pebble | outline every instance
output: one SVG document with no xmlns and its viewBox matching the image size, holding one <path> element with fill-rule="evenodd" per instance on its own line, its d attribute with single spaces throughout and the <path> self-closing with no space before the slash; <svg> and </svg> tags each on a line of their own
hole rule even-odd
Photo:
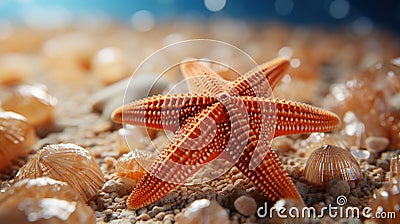
<svg viewBox="0 0 400 224">
<path fill-rule="evenodd" d="M 112 210 L 111 209 L 107 209 L 103 211 L 103 215 L 104 214 L 107 216 L 112 214 Z"/>
<path fill-rule="evenodd" d="M 192 224 L 213 223 L 229 223 L 229 217 L 227 211 L 218 204 L 217 202 L 206 199 L 202 199 L 195 201 L 180 213 L 176 218 L 177 223 L 184 224 Z"/>
<path fill-rule="evenodd" d="M 256 201 L 251 197 L 243 195 L 237 198 L 234 203 L 234 206 L 237 211 L 243 215 L 248 216 L 254 215 L 256 213 L 257 207 Z"/>
<path fill-rule="evenodd" d="M 168 221 L 172 221 L 170 222 L 174 221 L 174 217 L 176 217 L 172 214 L 167 214 L 163 217 L 163 221 L 165 222 Z"/>
<path fill-rule="evenodd" d="M 102 190 L 105 192 L 109 193 L 113 193 L 120 197 L 121 197 L 127 194 L 131 191 L 132 187 L 131 185 L 126 185 L 128 184 L 121 183 L 121 181 L 112 180 L 108 180 L 104 185 Z"/>
<path fill-rule="evenodd" d="M 336 198 L 341 195 L 348 196 L 350 192 L 350 188 L 349 184 L 346 181 L 335 179 L 328 183 L 327 189 L 327 193 L 335 198 Z"/>
<path fill-rule="evenodd" d="M 383 137 L 369 136 L 365 141 L 367 149 L 373 152 L 377 152 L 378 153 L 384 151 L 389 145 L 389 139 L 385 137 Z"/>
<path fill-rule="evenodd" d="M 138 215 L 141 215 L 147 212 L 148 211 L 146 207 L 139 209 L 137 212 Z"/>
<path fill-rule="evenodd" d="M 358 198 L 358 197 L 362 197 L 363 196 L 363 192 L 362 194 L 360 187 L 357 187 L 351 190 L 351 195 L 352 195 Z"/>
<path fill-rule="evenodd" d="M 218 203 L 225 207 L 229 207 L 230 205 L 230 201 L 229 199 L 225 194 L 221 193 L 219 194 L 217 194 L 216 199 Z"/>
<path fill-rule="evenodd" d="M 377 166 L 382 168 L 383 170 L 388 171 L 389 171 L 390 167 L 390 165 L 388 161 L 383 159 L 378 159 L 377 162 Z"/>
<path fill-rule="evenodd" d="M 114 166 L 116 162 L 116 161 L 113 157 L 109 157 L 109 156 L 105 158 L 104 157 L 104 162 L 105 162 L 108 168 L 113 167 L 114 167 Z"/>
<path fill-rule="evenodd" d="M 161 212 L 155 215 L 155 219 L 160 221 L 163 220 L 164 216 L 165 218 L 166 213 L 165 212 Z"/>
<path fill-rule="evenodd" d="M 297 181 L 295 184 L 295 186 L 301 196 L 305 196 L 308 193 L 309 187 L 307 184 Z"/>
<path fill-rule="evenodd" d="M 360 201 L 357 197 L 355 197 L 352 195 L 350 195 L 347 199 L 348 203 L 346 204 L 353 206 L 358 206 Z"/>
<path fill-rule="evenodd" d="M 104 192 L 111 193 L 116 191 L 118 183 L 117 182 L 113 180 L 111 180 L 107 181 L 103 186 L 103 189 L 102 189 Z"/>
<path fill-rule="evenodd" d="M 142 220 L 146 221 L 150 219 L 151 217 L 146 213 L 144 213 L 136 217 L 137 220 Z"/>
<path fill-rule="evenodd" d="M 323 202 L 318 202 L 314 204 L 313 203 L 313 207 L 316 209 L 317 213 L 320 213 L 322 209 L 323 208 L 324 208 L 326 204 Z"/>
</svg>

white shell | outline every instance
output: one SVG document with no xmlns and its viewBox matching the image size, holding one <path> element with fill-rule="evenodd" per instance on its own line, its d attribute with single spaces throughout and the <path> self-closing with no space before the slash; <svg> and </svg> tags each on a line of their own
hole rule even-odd
<svg viewBox="0 0 400 224">
<path fill-rule="evenodd" d="M 69 187 L 67 183 L 44 177 L 45 178 L 29 179 L 25 179 L 18 182 L 12 186 L 4 193 L 0 194 L 0 223 L 28 223 L 32 222 L 41 224 L 60 223 L 95 223 L 95 215 L 93 210 L 88 206 L 77 196 L 76 192 Z"/>
</svg>

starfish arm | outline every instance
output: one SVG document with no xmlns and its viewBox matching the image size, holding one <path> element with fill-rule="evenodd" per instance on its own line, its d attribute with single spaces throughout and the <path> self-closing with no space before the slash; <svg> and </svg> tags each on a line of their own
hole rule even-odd
<svg viewBox="0 0 400 224">
<path fill-rule="evenodd" d="M 203 166 L 201 165 L 214 159 L 221 154 L 224 147 L 227 143 L 227 139 L 229 128 L 224 127 L 228 120 L 220 116 L 224 109 L 220 103 L 216 103 L 195 116 L 188 119 L 184 126 L 178 130 L 172 142 L 163 150 L 150 169 L 138 184 L 130 195 L 127 202 L 129 208 L 136 209 L 147 205 L 163 197 L 177 186 L 182 183 L 195 172 Z"/>
<path fill-rule="evenodd" d="M 289 61 L 286 59 L 278 58 L 263 64 L 251 70 L 230 84 L 231 95 L 239 94 L 241 96 L 252 96 L 265 97 L 270 96 L 272 91 L 277 85 L 284 75 L 283 71 L 285 71 L 289 65 Z"/>
<path fill-rule="evenodd" d="M 276 122 L 275 137 L 277 136 L 295 134 L 303 134 L 315 132 L 323 132 L 330 131 L 334 130 L 338 128 L 340 124 L 340 120 L 338 116 L 331 112 L 310 105 L 294 102 L 276 99 L 275 98 L 274 103 L 276 107 Z"/>
<path fill-rule="evenodd" d="M 257 121 L 251 129 L 254 130 L 259 129 L 261 133 L 272 139 L 272 136 L 269 136 L 272 132 L 274 137 L 293 134 L 302 134 L 316 132 L 322 132 L 335 130 L 340 125 L 340 118 L 335 114 L 330 112 L 310 105 L 277 99 L 253 97 L 241 97 L 246 107 L 251 121 Z"/>
<path fill-rule="evenodd" d="M 267 98 L 250 97 L 246 96 L 240 98 L 246 106 L 250 120 L 250 129 L 253 133 L 250 137 L 250 142 L 257 142 L 257 146 L 254 151 L 254 155 L 249 164 L 249 168 L 253 169 L 261 163 L 267 153 L 269 148 L 262 147 L 265 145 L 270 146 L 273 138 L 282 135 L 329 131 L 338 127 L 339 121 L 338 117 L 334 114 L 312 106 L 293 102 L 287 102 L 283 100 Z"/>
<path fill-rule="evenodd" d="M 200 94 L 216 95 L 223 92 L 227 92 L 229 88 L 228 82 L 220 77 L 217 73 L 202 63 L 195 61 L 191 61 L 193 62 L 188 62 L 181 64 L 180 68 L 182 73 L 189 84 L 190 91 L 191 93 Z"/>
<path fill-rule="evenodd" d="M 248 144 L 242 156 L 239 161 L 235 165 L 242 173 L 252 181 L 254 185 L 258 188 L 261 193 L 274 203 L 275 202 L 282 198 L 292 198 L 301 201 L 303 204 L 303 201 L 301 197 L 287 173 L 283 167 L 276 154 L 274 151 L 269 149 L 267 145 L 260 145 L 265 148 L 264 151 L 267 151 L 267 155 L 260 165 L 253 169 L 249 169 L 249 164 L 254 152 L 255 144 Z"/>
<path fill-rule="evenodd" d="M 196 115 L 201 110 L 214 103 L 217 99 L 204 95 L 199 95 L 184 94 L 180 95 L 155 96 L 128 104 L 120 107 L 115 110 L 112 115 L 112 120 L 119 123 L 142 126 L 159 130 L 167 130 L 175 132 L 184 121 L 189 117 Z"/>
</svg>

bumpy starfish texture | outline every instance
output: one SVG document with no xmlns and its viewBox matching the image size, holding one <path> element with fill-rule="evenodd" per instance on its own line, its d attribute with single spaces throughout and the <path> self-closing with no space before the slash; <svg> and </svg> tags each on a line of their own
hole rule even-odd
<svg viewBox="0 0 400 224">
<path fill-rule="evenodd" d="M 284 135 L 328 131 L 337 128 L 339 123 L 338 117 L 334 114 L 309 105 L 270 98 L 273 89 L 279 82 L 283 76 L 283 71 L 290 65 L 286 59 L 275 59 L 252 70 L 232 82 L 224 80 L 215 72 L 200 62 L 189 62 L 181 65 L 182 72 L 189 81 L 189 87 L 194 94 L 155 96 L 125 105 L 115 110 L 112 116 L 115 122 L 144 126 L 160 130 L 168 130 L 175 133 L 173 140 L 168 144 L 130 195 L 127 201 L 128 207 L 132 209 L 143 207 L 160 199 L 202 167 L 206 163 L 218 158 L 222 158 L 231 161 L 244 175 L 250 179 L 263 195 L 273 202 L 283 198 L 293 198 L 302 202 L 301 197 L 297 191 L 274 151 L 270 149 L 271 142 L 274 137 Z"/>
</svg>

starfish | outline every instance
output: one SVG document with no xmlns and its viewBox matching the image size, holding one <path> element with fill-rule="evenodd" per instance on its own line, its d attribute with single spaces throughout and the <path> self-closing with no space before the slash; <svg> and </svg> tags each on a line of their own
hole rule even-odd
<svg viewBox="0 0 400 224">
<path fill-rule="evenodd" d="M 156 201 L 167 194 L 207 163 L 220 158 L 228 160 L 250 179 L 263 195 L 273 202 L 283 198 L 293 198 L 303 203 L 302 199 L 274 151 L 270 150 L 272 139 L 277 136 L 335 130 L 339 124 L 339 119 L 335 114 L 309 105 L 272 98 L 272 91 L 283 77 L 284 71 L 289 65 L 289 60 L 278 58 L 252 69 L 234 81 L 224 80 L 214 71 L 202 63 L 196 62 L 189 62 L 181 65 L 182 72 L 189 81 L 189 86 L 193 94 L 154 96 L 121 106 L 114 111 L 112 118 L 115 122 L 139 125 L 158 130 L 166 130 L 174 132 L 174 137 L 161 153 L 128 197 L 127 204 L 130 209 L 138 209 Z"/>
</svg>

